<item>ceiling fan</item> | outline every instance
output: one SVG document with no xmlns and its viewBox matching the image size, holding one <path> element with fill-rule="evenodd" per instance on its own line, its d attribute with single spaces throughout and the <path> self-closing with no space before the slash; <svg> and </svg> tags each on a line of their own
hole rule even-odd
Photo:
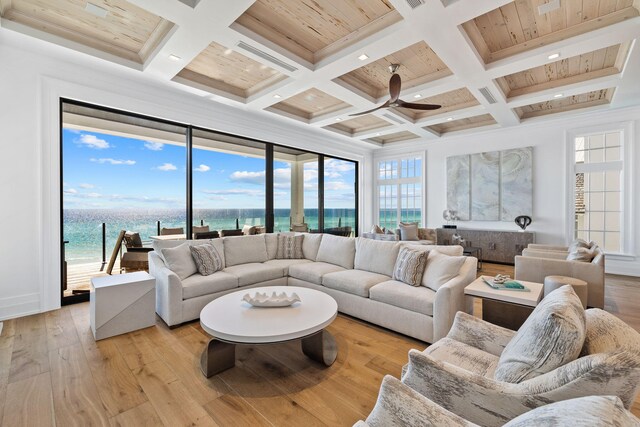
<svg viewBox="0 0 640 427">
<path fill-rule="evenodd" d="M 435 110 L 441 108 L 441 105 L 412 103 L 401 100 L 399 97 L 401 90 L 401 77 L 396 72 L 400 66 L 400 64 L 391 64 L 388 69 L 392 75 L 389 81 L 389 87 L 390 99 L 380 106 L 373 109 L 358 113 L 352 114 L 349 116 L 358 116 L 370 113 L 380 109 L 392 107 L 398 107 L 419 110 Z"/>
</svg>

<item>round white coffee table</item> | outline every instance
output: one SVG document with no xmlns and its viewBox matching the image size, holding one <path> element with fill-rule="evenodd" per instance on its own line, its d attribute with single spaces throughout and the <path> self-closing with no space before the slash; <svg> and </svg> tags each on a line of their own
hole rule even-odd
<svg viewBox="0 0 640 427">
<path fill-rule="evenodd" d="M 269 344 L 300 339 L 303 353 L 312 359 L 329 366 L 336 360 L 337 348 L 334 337 L 325 328 L 337 317 L 337 303 L 333 298 L 322 292 L 307 288 L 288 286 L 272 286 L 241 290 L 228 294 L 214 300 L 204 307 L 200 315 L 200 322 L 203 329 L 213 337 L 206 346 L 201 356 L 201 370 L 206 377 L 210 377 L 218 373 L 235 366 L 235 345 L 240 344 Z M 265 292 L 269 294 L 274 292 L 285 292 L 289 295 L 294 292 L 300 297 L 301 301 L 287 307 L 254 307 L 241 300 L 246 293 Z"/>
</svg>

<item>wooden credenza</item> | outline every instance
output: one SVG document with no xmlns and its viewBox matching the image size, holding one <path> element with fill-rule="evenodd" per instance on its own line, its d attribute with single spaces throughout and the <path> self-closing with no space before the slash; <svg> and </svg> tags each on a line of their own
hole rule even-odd
<svg viewBox="0 0 640 427">
<path fill-rule="evenodd" d="M 481 248 L 484 261 L 514 265 L 514 260 L 516 255 L 521 255 L 523 249 L 527 247 L 529 243 L 535 243 L 535 234 L 532 232 L 526 232 L 498 230 L 491 230 L 469 229 L 460 228 L 456 229 L 449 229 L 437 228 L 437 243 L 440 245 L 449 245 L 453 243 L 452 237 L 456 232 L 466 241 L 466 245 Z"/>
</svg>

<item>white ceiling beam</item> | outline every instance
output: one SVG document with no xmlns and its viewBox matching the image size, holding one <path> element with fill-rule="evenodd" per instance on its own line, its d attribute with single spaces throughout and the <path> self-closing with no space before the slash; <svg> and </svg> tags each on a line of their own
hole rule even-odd
<svg viewBox="0 0 640 427">
<path fill-rule="evenodd" d="M 459 25 L 507 4 L 512 2 L 514 0 L 484 0 L 480 1 L 476 0 L 459 0 L 446 7 L 448 14 L 455 17 L 454 22 Z"/>
<path fill-rule="evenodd" d="M 457 120 L 481 115 L 488 113 L 484 105 L 478 105 L 444 113 L 434 115 L 420 119 L 414 122 L 414 124 L 420 127 L 429 126 L 445 122 L 450 118 Z"/>
</svg>

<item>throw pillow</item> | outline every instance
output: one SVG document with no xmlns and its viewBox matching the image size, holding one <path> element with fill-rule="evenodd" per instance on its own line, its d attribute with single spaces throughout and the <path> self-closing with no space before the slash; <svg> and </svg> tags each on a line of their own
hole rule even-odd
<svg viewBox="0 0 640 427">
<path fill-rule="evenodd" d="M 436 291 L 447 282 L 457 276 L 466 259 L 464 256 L 451 256 L 441 253 L 436 250 L 429 251 L 429 253 L 425 270 L 422 282 L 422 285 Z"/>
<path fill-rule="evenodd" d="M 624 427 L 636 427 L 640 424 L 640 420 L 625 408 L 623 403 L 618 396 L 588 396 L 556 402 L 536 408 L 517 417 L 507 423 L 503 427 L 532 427 L 569 425 L 597 427 L 613 426 Z"/>
<path fill-rule="evenodd" d="M 393 271 L 393 279 L 414 286 L 420 286 L 427 262 L 428 252 L 415 250 L 404 247 L 399 252 Z"/>
<path fill-rule="evenodd" d="M 567 256 L 567 260 L 571 260 L 590 263 L 596 255 L 596 251 L 597 247 L 589 248 L 579 247 L 573 251 L 569 252 Z"/>
<path fill-rule="evenodd" d="M 190 246 L 190 250 L 198 271 L 201 275 L 206 276 L 214 273 L 223 269 L 223 264 L 221 256 L 211 244 Z"/>
<path fill-rule="evenodd" d="M 300 259 L 304 258 L 302 246 L 303 244 L 304 235 L 284 235 L 280 234 L 278 237 L 278 244 L 276 258 L 279 259 Z"/>
<path fill-rule="evenodd" d="M 254 226 L 248 225 L 244 225 L 242 229 L 243 236 L 244 235 L 253 235 L 257 234 L 255 232 L 256 230 Z"/>
<path fill-rule="evenodd" d="M 399 225 L 400 232 L 400 236 L 401 240 L 406 241 L 415 241 L 419 240 L 418 235 L 418 223 L 405 223 L 401 222 Z"/>
<path fill-rule="evenodd" d="M 495 380 L 513 383 L 519 383 L 551 371 L 576 359 L 579 355 L 585 341 L 586 329 L 585 313 L 581 301 L 569 284 L 555 290 L 549 294 L 541 301 L 505 348 L 500 357 L 494 376 Z"/>
<path fill-rule="evenodd" d="M 384 230 L 378 225 L 374 225 L 371 230 L 371 233 L 380 234 L 384 234 Z"/>
<path fill-rule="evenodd" d="M 198 271 L 196 264 L 192 257 L 189 243 L 184 243 L 172 248 L 165 248 L 161 249 L 161 253 L 168 268 L 172 271 L 182 280 L 194 274 Z"/>
</svg>

